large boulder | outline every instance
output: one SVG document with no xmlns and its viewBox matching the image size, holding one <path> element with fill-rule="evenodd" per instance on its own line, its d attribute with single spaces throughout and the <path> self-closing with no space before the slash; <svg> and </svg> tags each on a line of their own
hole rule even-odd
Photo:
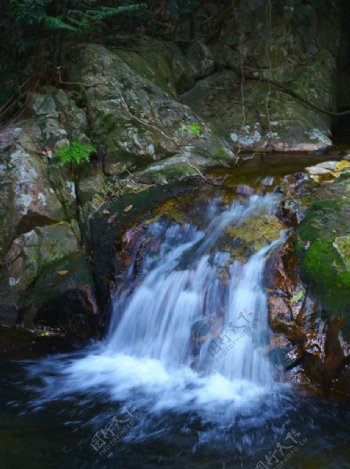
<svg viewBox="0 0 350 469">
<path fill-rule="evenodd" d="M 176 155 L 184 155 L 188 158 L 195 153 L 204 154 L 207 164 L 217 164 L 216 160 L 222 158 L 233 159 L 233 154 L 225 141 L 215 135 L 207 124 L 188 107 L 173 99 L 171 95 L 151 80 L 151 76 L 144 68 L 144 58 L 137 54 L 127 58 L 121 53 L 97 44 L 85 44 L 71 50 L 67 67 L 69 81 L 83 86 L 94 139 L 99 145 L 100 154 L 104 154 L 104 169 L 107 174 L 118 174 L 135 165 L 139 167 Z M 196 129 L 195 133 L 190 129 Z"/>
<path fill-rule="evenodd" d="M 181 102 L 190 106 L 198 115 L 209 121 L 215 130 L 234 145 L 246 150 L 293 152 L 313 152 L 328 148 L 331 144 L 331 119 L 309 108 L 299 100 L 271 85 L 272 92 L 266 82 L 266 77 L 262 77 L 262 81 L 245 79 L 243 86 L 240 75 L 235 71 L 223 70 L 197 82 L 194 88 L 181 95 Z M 324 105 L 325 97 L 319 96 L 322 89 L 330 101 L 334 67 L 334 61 L 330 54 L 323 60 L 321 56 L 318 62 L 308 66 L 308 70 L 297 71 L 292 82 L 286 86 L 292 91 L 326 109 L 329 105 Z M 315 87 L 317 82 L 317 92 Z"/>
<path fill-rule="evenodd" d="M 344 391 L 349 389 L 349 375 L 347 366 L 350 356 L 350 340 L 349 329 L 346 325 L 344 319 L 336 315 L 330 315 L 308 290 L 308 286 L 303 283 L 299 275 L 299 259 L 291 243 L 287 243 L 273 253 L 266 264 L 265 277 L 265 283 L 268 294 L 268 301 L 269 321 L 274 334 L 273 339 L 269 347 L 269 352 L 278 360 L 277 364 L 286 370 L 290 370 L 288 374 L 289 379 L 294 382 L 321 385 L 329 389 L 334 388 Z"/>
<path fill-rule="evenodd" d="M 90 323 L 96 320 L 97 310 L 91 271 L 81 249 L 79 240 L 80 236 L 78 225 L 75 220 L 70 223 L 62 222 L 47 226 L 38 227 L 17 237 L 13 242 L 7 253 L 0 274 L 0 322 L 2 327 L 10 327 L 23 322 L 27 326 L 38 324 L 60 328 L 66 332 L 73 333 L 69 325 L 74 322 L 76 330 L 80 321 L 81 333 L 92 332 L 89 330 L 84 332 L 84 322 L 81 316 L 87 317 L 86 321 Z"/>
<path fill-rule="evenodd" d="M 310 287 L 311 293 L 320 300 L 326 309 L 333 313 L 343 314 L 349 317 L 350 313 L 350 239 L 349 235 L 350 225 L 350 189 L 349 184 L 336 184 L 343 197 L 335 199 L 331 198 L 333 194 L 330 192 L 326 192 L 329 198 L 315 202 L 310 206 L 298 231 L 299 238 L 298 245 L 301 261 L 302 274 L 304 279 Z"/>
</svg>

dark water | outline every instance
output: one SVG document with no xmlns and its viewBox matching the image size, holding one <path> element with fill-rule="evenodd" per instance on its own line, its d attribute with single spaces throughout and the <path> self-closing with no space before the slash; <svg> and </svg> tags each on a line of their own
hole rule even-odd
<svg viewBox="0 0 350 469">
<path fill-rule="evenodd" d="M 125 314 L 130 316 L 130 326 L 113 324 L 106 339 L 79 350 L 59 355 L 47 354 L 28 360 L 10 358 L 1 361 L 0 402 L 0 449 L 1 467 L 8 468 L 23 466 L 31 468 L 216 468 L 220 469 L 265 467 L 272 468 L 350 468 L 350 402 L 347 396 L 327 397 L 272 379 L 260 380 L 258 370 L 252 370 L 253 363 L 265 367 L 263 359 L 253 360 L 255 351 L 246 336 L 235 350 L 239 356 L 226 356 L 223 363 L 210 367 L 210 373 L 194 370 L 188 365 L 189 355 L 181 350 L 182 364 L 175 360 L 179 355 L 184 332 L 188 326 L 182 321 L 175 331 L 165 331 L 162 338 L 152 337 L 146 323 L 152 324 L 158 299 L 156 294 L 151 307 L 145 308 L 148 315 L 144 326 L 151 342 L 146 351 L 138 344 L 139 337 L 131 336 L 125 343 L 134 342 L 134 346 L 129 355 L 120 345 L 123 340 L 123 328 L 131 330 L 133 323 L 133 309 L 125 307 Z M 301 156 L 286 160 L 281 172 L 281 160 L 273 157 L 269 161 L 249 162 L 243 170 L 230 176 L 245 183 L 254 182 L 256 177 L 274 176 L 298 171 L 316 159 Z M 167 313 L 170 319 L 174 309 L 188 321 L 187 313 L 195 287 L 191 283 L 181 286 L 173 284 L 178 296 L 184 295 L 185 300 L 177 310 L 176 298 L 168 299 L 165 306 L 174 305 Z M 259 298 L 259 314 L 263 313 L 259 285 L 235 282 L 235 302 Z M 173 267 L 164 277 L 154 276 L 154 292 L 159 282 L 179 281 L 179 268 Z M 147 277 L 158 266 L 146 261 L 148 268 L 140 283 L 146 283 Z M 207 271 L 204 264 L 192 271 L 203 274 Z M 179 246 L 167 243 L 169 252 Z M 256 267 L 263 261 L 261 257 L 254 260 Z M 246 359 L 247 363 L 238 369 L 238 364 Z M 137 297 L 137 291 L 136 287 L 130 294 Z M 180 274 L 184 276 L 186 271 L 181 267 Z M 231 362 L 233 370 L 227 374 Z"/>
<path fill-rule="evenodd" d="M 270 414 L 271 404 L 267 401 L 274 396 L 266 396 L 266 400 L 254 409 L 244 408 L 236 412 L 231 426 L 220 431 L 220 425 L 212 425 L 217 437 L 209 441 L 201 440 L 201 434 L 207 431 L 207 424 L 199 419 L 193 411 L 180 414 L 174 412 L 154 413 L 150 418 L 144 408 L 147 425 L 143 426 L 143 416 L 129 432 L 124 440 L 117 443 L 108 457 L 99 456 L 90 445 L 93 435 L 108 424 L 114 416 L 120 416 L 124 420 L 128 417 L 121 409 L 122 403 L 111 400 L 109 393 L 102 389 L 87 393 L 78 393 L 40 405 L 37 401 L 37 393 L 32 389 L 39 384 L 39 377 L 28 379 L 25 370 L 27 363 L 1 363 L 1 467 L 10 468 L 20 466 L 46 468 L 106 468 L 112 467 L 129 468 L 176 467 L 195 468 L 255 468 L 258 463 L 274 452 L 279 457 L 278 442 L 290 448 L 284 451 L 286 455 L 293 451 L 292 456 L 282 467 L 299 468 L 350 468 L 350 406 L 349 401 L 315 397 L 294 389 L 286 391 L 275 410 L 274 415 Z M 297 430 L 294 437 L 298 444 L 287 438 L 289 431 Z M 267 467 L 280 467 L 273 460 Z M 137 406 L 137 395 L 133 405 Z"/>
</svg>

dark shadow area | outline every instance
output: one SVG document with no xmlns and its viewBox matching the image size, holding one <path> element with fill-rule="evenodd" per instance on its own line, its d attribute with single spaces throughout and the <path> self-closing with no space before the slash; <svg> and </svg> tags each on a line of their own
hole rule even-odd
<svg viewBox="0 0 350 469">
<path fill-rule="evenodd" d="M 342 11 L 342 28 L 340 50 L 337 66 L 337 111 L 340 112 L 350 109 L 350 30 L 349 26 L 350 18 L 350 2 L 347 0 L 343 0 Z M 333 142 L 336 144 L 346 144 L 350 143 L 350 114 L 343 117 L 336 118 L 333 123 Z"/>
</svg>

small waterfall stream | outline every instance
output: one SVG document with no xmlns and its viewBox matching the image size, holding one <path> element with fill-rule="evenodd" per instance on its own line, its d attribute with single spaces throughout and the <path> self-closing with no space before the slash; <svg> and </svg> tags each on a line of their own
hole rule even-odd
<svg viewBox="0 0 350 469">
<path fill-rule="evenodd" d="M 291 446 L 291 440 L 286 440 L 291 431 L 304 446 L 294 445 L 297 450 L 281 467 L 323 467 L 321 461 L 332 451 L 336 455 L 336 467 L 346 467 L 349 459 L 348 426 L 350 411 L 348 403 L 309 394 L 301 387 L 285 382 L 285 374 L 278 365 L 278 335 L 270 330 L 265 276 L 274 271 L 274 263 L 266 265 L 274 250 L 284 243 L 287 236 L 276 216 L 281 200 L 278 192 L 261 195 L 233 194 L 206 188 L 193 203 L 187 193 L 153 209 L 154 218 L 132 226 L 124 235 L 122 261 L 125 271 L 119 269 L 108 331 L 104 338 L 72 351 L 31 359 L 10 361 L 5 364 L 11 371 L 11 380 L 4 374 L 2 379 L 4 428 L 9 426 L 15 436 L 13 447 L 15 452 L 21 451 L 21 462 L 33 458 L 33 447 L 40 466 L 46 467 L 49 453 L 54 467 L 123 468 L 132 469 L 186 467 L 195 469 L 267 467 L 273 453 L 280 458 L 279 445 Z M 93 445 L 97 441 L 105 445 L 98 452 Z M 18 445 L 17 435 L 23 436 Z"/>
<path fill-rule="evenodd" d="M 194 425 L 197 442 L 189 439 L 193 452 L 202 445 L 233 445 L 238 453 L 253 454 L 255 447 L 260 447 L 266 435 L 282 432 L 281 419 L 288 408 L 288 385 L 278 382 L 278 373 L 268 358 L 267 348 L 271 334 L 268 323 L 267 300 L 263 285 L 263 276 L 267 255 L 286 239 L 285 231 L 276 232 L 276 239 L 246 254 L 244 258 L 236 258 L 228 247 L 234 240 L 228 231 L 231 227 L 250 226 L 248 221 L 263 215 L 273 216 L 279 202 L 279 195 L 271 193 L 263 196 L 251 195 L 226 205 L 218 198 L 211 201 L 203 212 L 199 223 L 179 223 L 163 217 L 145 225 L 138 239 L 132 243 L 130 263 L 114 294 L 114 303 L 109 330 L 104 340 L 77 354 L 59 355 L 32 364 L 27 370 L 33 379 L 39 375 L 43 384 L 36 389 L 37 395 L 32 406 L 37 409 L 52 402 L 79 398 L 86 402 L 103 402 L 114 407 L 114 411 L 123 415 L 123 409 L 132 407 L 140 410 L 142 417 L 134 428 L 128 430 L 127 438 L 129 442 L 151 441 L 158 438 L 171 439 L 174 435 L 192 433 Z"/>
<path fill-rule="evenodd" d="M 164 226 L 159 222 L 152 224 L 145 236 L 151 236 L 159 246 L 158 252 L 147 255 L 143 261 L 142 270 L 136 286 L 133 277 L 136 259 L 128 271 L 128 293 L 123 290 L 115 294 L 114 319 L 111 325 L 106 346 L 106 354 L 118 353 L 140 358 L 158 359 L 167 369 L 176 369 L 194 362 L 199 369 L 208 374 L 215 372 L 230 380 L 249 380 L 257 384 L 272 384 L 273 374 L 270 364 L 262 352 L 269 334 L 266 299 L 262 286 L 262 276 L 266 255 L 283 240 L 284 235 L 256 253 L 244 264 L 236 260 L 230 264 L 230 253 L 215 251 L 215 243 L 229 225 L 244 223 L 248 217 L 263 212 L 273 213 L 278 199 L 271 194 L 266 196 L 251 196 L 247 203 L 236 202 L 229 208 L 215 215 L 215 200 L 207 210 L 213 217 L 205 233 L 196 229 L 192 224 Z M 193 348 L 197 352 L 194 358 Z"/>
</svg>

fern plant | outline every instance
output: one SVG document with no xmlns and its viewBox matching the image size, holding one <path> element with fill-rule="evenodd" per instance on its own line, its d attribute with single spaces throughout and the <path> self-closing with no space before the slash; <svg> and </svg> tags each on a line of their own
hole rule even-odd
<svg viewBox="0 0 350 469">
<path fill-rule="evenodd" d="M 95 8 L 91 8 L 92 5 L 97 3 L 97 0 L 78 2 L 74 0 L 67 1 L 63 6 L 57 10 L 53 9 L 51 0 L 9 0 L 9 16 L 17 22 L 15 23 L 31 26 L 42 26 L 46 29 L 53 29 L 78 33 L 88 32 L 94 24 L 99 23 L 107 18 L 123 14 L 134 14 L 148 7 L 145 3 L 127 5 L 114 7 L 98 6 Z M 74 8 L 77 4 L 78 8 Z"/>
<path fill-rule="evenodd" d="M 91 153 L 96 151 L 96 147 L 94 145 L 82 143 L 78 141 L 72 141 L 70 145 L 60 147 L 54 152 L 54 156 L 60 160 L 60 164 L 63 165 L 70 163 L 76 165 L 80 165 L 83 161 L 89 162 Z"/>
</svg>

